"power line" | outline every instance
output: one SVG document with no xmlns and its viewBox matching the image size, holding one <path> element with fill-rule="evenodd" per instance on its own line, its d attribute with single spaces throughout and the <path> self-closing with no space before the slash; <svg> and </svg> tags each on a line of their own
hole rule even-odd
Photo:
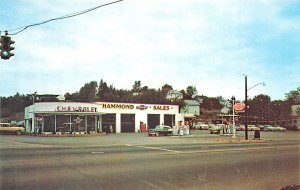
<svg viewBox="0 0 300 190">
<path fill-rule="evenodd" d="M 10 35 L 15 35 L 22 32 L 27 29 L 27 28 L 44 24 L 52 21 L 59 20 L 60 20 L 77 16 L 87 13 L 102 7 L 117 3 L 122 1 L 124 0 L 118 0 L 116 1 L 104 4 L 91 8 L 84 10 L 69 14 L 59 17 L 51 19 L 41 22 L 29 25 L 22 27 L 16 28 L 11 30 L 7 30 L 7 32 L 12 31 L 20 30 L 20 31 L 13 33 L 7 34 Z M 0 32 L 1 34 L 1 30 Z M 4 32 L 3 30 L 2 32 Z"/>
</svg>

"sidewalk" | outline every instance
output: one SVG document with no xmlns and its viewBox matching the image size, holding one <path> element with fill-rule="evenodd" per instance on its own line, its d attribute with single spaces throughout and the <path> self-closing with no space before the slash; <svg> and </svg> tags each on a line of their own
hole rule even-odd
<svg viewBox="0 0 300 190">
<path fill-rule="evenodd" d="M 248 142 L 255 143 L 265 142 L 280 141 L 299 141 L 300 143 L 300 133 L 298 132 L 293 131 L 283 132 L 260 132 L 260 138 L 258 139 L 254 139 L 254 131 L 248 131 L 248 140 L 245 140 L 245 132 L 243 131 L 238 131 L 235 138 L 234 138 L 232 134 L 211 134 L 206 130 L 193 130 L 192 132 L 191 130 L 191 135 L 179 136 L 171 136 L 174 138 L 190 138 L 197 139 L 198 142 L 209 143 L 207 142 L 214 143 L 244 143 Z"/>
<path fill-rule="evenodd" d="M 158 145 L 195 144 L 225 144 L 248 143 L 257 143 L 259 144 L 265 142 L 291 142 L 300 143 L 300 132 L 294 132 L 290 131 L 284 132 L 261 132 L 260 136 L 262 140 L 253 140 L 254 132 L 252 131 L 248 133 L 248 140 L 245 140 L 245 136 L 243 131 L 238 131 L 236 138 L 232 138 L 232 135 L 224 134 L 211 134 L 206 130 L 192 130 L 191 135 L 177 136 L 149 136 L 145 133 L 110 133 L 105 135 L 97 136 L 77 136 L 67 137 L 63 136 L 55 137 L 57 136 L 51 137 L 37 136 L 21 135 L 19 136 L 3 135 L 1 140 L 4 143 L 14 142 L 34 144 L 52 145 L 69 146 L 95 146 L 128 145 L 126 144 L 135 145 Z"/>
</svg>

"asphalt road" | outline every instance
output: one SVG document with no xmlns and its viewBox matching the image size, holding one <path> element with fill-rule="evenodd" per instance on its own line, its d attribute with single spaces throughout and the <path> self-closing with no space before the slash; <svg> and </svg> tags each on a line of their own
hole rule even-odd
<svg viewBox="0 0 300 190">
<path fill-rule="evenodd" d="M 156 143 L 148 144 L 142 143 L 138 144 L 136 139 L 127 141 L 123 144 L 117 140 L 108 142 L 118 142 L 114 144 L 106 143 L 96 143 L 106 138 L 99 137 L 81 138 L 41 138 L 29 137 L 1 136 L 0 150 L 1 168 L 0 189 L 101 189 L 202 189 L 206 190 L 223 189 L 238 190 L 242 189 L 273 190 L 282 186 L 290 184 L 300 183 L 300 175 L 299 141 L 287 141 L 255 143 L 189 143 L 195 140 L 188 139 L 179 144 L 180 140 L 168 137 L 157 137 L 149 140 L 165 142 L 169 139 L 171 143 L 160 144 Z M 136 134 L 128 135 L 124 137 L 137 137 Z M 108 139 L 114 139 L 111 135 Z"/>
</svg>

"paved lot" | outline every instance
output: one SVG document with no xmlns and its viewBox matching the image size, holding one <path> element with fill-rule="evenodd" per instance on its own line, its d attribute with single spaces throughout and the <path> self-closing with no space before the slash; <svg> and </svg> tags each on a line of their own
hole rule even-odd
<svg viewBox="0 0 300 190">
<path fill-rule="evenodd" d="M 0 170 L 1 174 L 0 189 L 91 189 L 155 189 L 159 190 L 166 189 L 195 189 L 214 190 L 223 189 L 238 190 L 242 189 L 247 190 L 272 190 L 285 185 L 297 183 L 300 175 L 299 142 L 299 132 L 262 132 L 262 141 L 244 141 L 243 133 L 239 131 L 237 140 L 227 135 L 212 135 L 205 131 L 193 131 L 191 136 L 175 137 L 170 136 L 154 137 L 149 137 L 145 134 L 138 133 L 116 134 L 110 134 L 105 136 L 85 137 L 51 137 L 3 135 L 0 140 Z M 253 138 L 250 133 L 249 139 Z"/>
</svg>

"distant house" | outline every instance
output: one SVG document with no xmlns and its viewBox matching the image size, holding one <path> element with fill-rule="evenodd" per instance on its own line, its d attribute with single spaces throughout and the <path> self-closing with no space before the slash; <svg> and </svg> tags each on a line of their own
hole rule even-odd
<svg viewBox="0 0 300 190">
<path fill-rule="evenodd" d="M 185 106 L 186 107 L 183 107 L 180 111 L 181 114 L 184 114 L 184 117 L 187 118 L 192 118 L 200 115 L 200 103 L 198 101 L 194 100 L 184 100 Z"/>
<path fill-rule="evenodd" d="M 171 90 L 167 93 L 166 98 L 166 99 L 170 100 L 181 99 L 183 98 L 183 94 L 180 92 L 175 90 Z"/>
<path fill-rule="evenodd" d="M 133 96 L 137 96 L 141 95 L 141 92 L 133 92 Z"/>
<path fill-rule="evenodd" d="M 296 126 L 297 129 L 300 130 L 300 105 L 292 105 L 292 110 L 291 117 L 292 121 L 291 125 L 294 126 Z"/>
</svg>

